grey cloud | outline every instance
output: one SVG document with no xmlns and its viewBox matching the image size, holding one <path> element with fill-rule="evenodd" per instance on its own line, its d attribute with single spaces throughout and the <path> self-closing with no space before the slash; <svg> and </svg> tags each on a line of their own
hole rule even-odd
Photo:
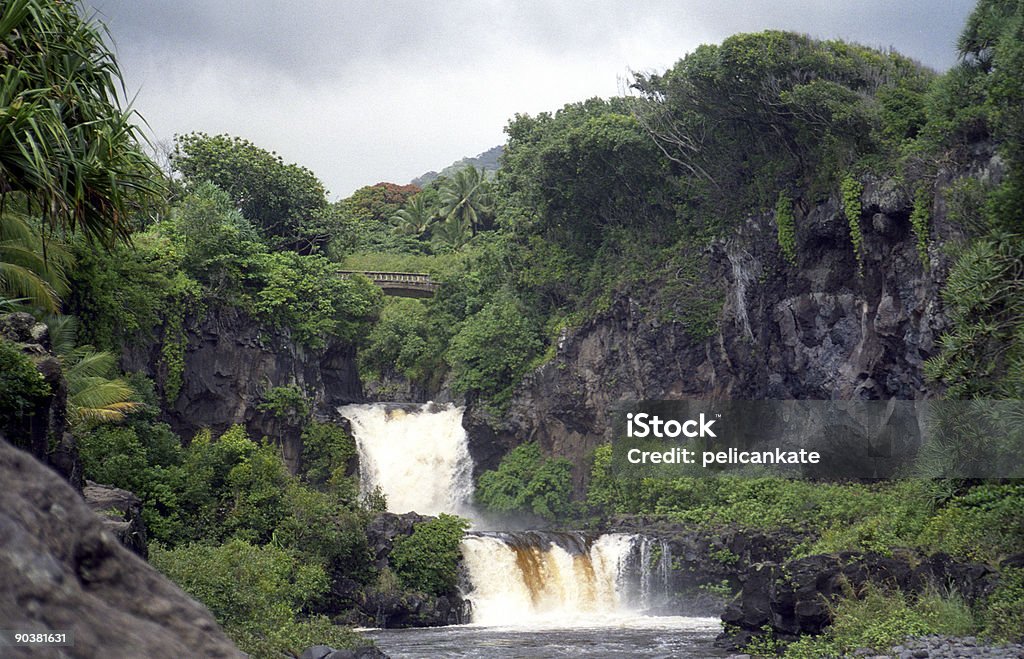
<svg viewBox="0 0 1024 659">
<path fill-rule="evenodd" d="M 385 180 L 402 181 L 461 157 L 485 150 L 502 140 L 501 128 L 514 113 L 552 110 L 590 95 L 614 95 L 628 70 L 663 70 L 702 42 L 716 42 L 735 32 L 786 28 L 823 38 L 842 38 L 872 46 L 891 47 L 940 70 L 955 62 L 954 42 L 974 0 L 773 0 L 680 0 L 551 2 L 539 0 L 380 0 L 363 2 L 255 0 L 87 0 L 110 26 L 130 93 L 139 90 L 137 107 L 150 122 L 156 140 L 192 130 L 225 131 L 241 135 L 315 170 L 333 191 L 346 195 L 359 186 Z"/>
</svg>

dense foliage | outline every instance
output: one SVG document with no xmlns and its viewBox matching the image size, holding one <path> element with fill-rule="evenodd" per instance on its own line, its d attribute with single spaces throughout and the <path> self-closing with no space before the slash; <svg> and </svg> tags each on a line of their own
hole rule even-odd
<svg viewBox="0 0 1024 659">
<path fill-rule="evenodd" d="M 22 427 L 22 422 L 30 418 L 42 400 L 51 393 L 50 388 L 39 371 L 35 367 L 34 363 L 13 344 L 0 338 L 0 435 L 10 436 L 13 429 Z"/>
<path fill-rule="evenodd" d="M 460 543 L 464 532 L 469 526 L 468 520 L 442 513 L 437 518 L 416 524 L 412 535 L 397 538 L 390 556 L 390 561 L 400 581 L 408 587 L 417 591 L 441 595 L 454 591 L 458 580 L 458 563 L 461 557 Z"/>
<path fill-rule="evenodd" d="M 481 475 L 476 492 L 476 500 L 489 510 L 498 513 L 527 513 L 549 520 L 565 519 L 570 510 L 570 501 L 572 489 L 571 464 L 563 458 L 545 457 L 536 443 L 525 443 L 515 448 L 506 455 L 496 470 L 486 472 Z"/>
<path fill-rule="evenodd" d="M 257 225 L 265 236 L 274 244 L 306 253 L 320 249 L 339 232 L 338 217 L 326 200 L 326 189 L 309 169 L 293 164 L 285 164 L 281 157 L 266 151 L 243 139 L 226 135 L 209 136 L 200 132 L 177 137 L 172 162 L 188 183 L 199 184 L 207 180 L 226 192 L 244 217 Z"/>
<path fill-rule="evenodd" d="M 140 149 L 132 115 L 118 106 L 119 71 L 99 25 L 81 19 L 73 2 L 6 1 L 0 29 L 0 307 L 70 314 L 80 321 L 65 350 L 53 346 L 67 373 L 70 413 L 86 478 L 132 490 L 141 498 L 156 565 L 206 604 L 241 645 L 258 656 L 275 656 L 316 642 L 350 646 L 358 640 L 319 615 L 339 593 L 419 591 L 439 595 L 455 590 L 463 520 L 443 514 L 395 541 L 388 568 L 377 569 L 365 527 L 385 505 L 380 492 L 357 496 L 354 442 L 344 429 L 315 418 L 311 393 L 294 384 L 262 385 L 258 411 L 302 432 L 298 474 L 289 474 L 274 437 L 252 439 L 242 426 L 181 439 L 159 418 L 181 391 L 190 330 L 217 306 L 239 313 L 311 350 L 342 343 L 355 348 L 364 381 L 401 380 L 430 395 L 447 386 L 498 419 L 522 378 L 555 355 L 559 338 L 627 295 L 650 302 L 659 322 L 678 323 L 695 342 L 717 333 L 725 294 L 711 277 L 708 254 L 744 223 L 761 223 L 777 241 L 780 269 L 801 265 L 802 221 L 826 198 L 838 209 L 858 264 L 865 270 L 864 181 L 885 177 L 915 201 L 908 220 L 923 268 L 951 261 L 943 295 L 948 325 L 926 374 L 948 398 L 1024 398 L 1024 85 L 1024 1 L 980 0 L 959 41 L 960 63 L 941 76 L 896 53 L 776 31 L 744 34 L 698 48 L 662 74 L 636 74 L 629 98 L 593 99 L 510 120 L 499 173 L 461 166 L 421 186 L 379 182 L 332 204 L 314 173 L 239 137 L 193 133 L 178 138 L 172 161 L 179 179 L 166 182 Z M 805 534 L 793 557 L 821 552 L 914 550 L 987 563 L 1000 572 L 999 586 L 971 610 L 955 593 L 852 592 L 836 609 L 830 632 L 787 647 L 792 656 L 817 656 L 865 646 L 883 649 L 906 634 L 971 632 L 1008 640 L 1024 630 L 1024 577 L 1001 562 L 1024 546 L 1024 491 L 1018 482 L 904 480 L 880 483 L 808 483 L 768 478 L 625 481 L 612 472 L 609 447 L 597 448 L 584 501 L 574 503 L 571 465 L 528 441 L 479 478 L 477 501 L 490 512 L 559 521 L 577 513 L 596 523 L 618 515 L 656 516 L 686 524 L 793 530 Z M 50 392 L 29 358 L 0 339 L 0 431 L 22 423 Z M 442 286 L 430 300 L 387 300 L 359 271 L 427 272 Z M 116 353 L 147 341 L 155 346 L 157 382 L 115 372 Z M 1001 157 L 991 176 L 975 176 L 971 158 L 994 147 Z M 751 651 L 775 652 L 782 645 L 769 637 Z M 940 240 L 938 220 L 953 226 Z"/>
<path fill-rule="evenodd" d="M 189 593 L 205 604 L 243 651 L 257 657 L 276 657 L 286 653 L 295 657 L 310 645 L 329 644 L 336 648 L 360 647 L 366 645 L 365 639 L 345 628 L 334 625 L 321 615 L 298 620 L 299 614 L 328 591 L 329 581 L 321 566 L 302 562 L 289 552 L 274 545 L 254 546 L 242 540 L 233 540 L 221 546 L 191 544 L 175 550 L 155 548 L 150 561 Z"/>
</svg>

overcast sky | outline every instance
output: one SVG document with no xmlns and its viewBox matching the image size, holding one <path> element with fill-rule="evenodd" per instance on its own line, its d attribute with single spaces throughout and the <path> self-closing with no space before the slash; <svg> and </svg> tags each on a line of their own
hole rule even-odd
<svg viewBox="0 0 1024 659">
<path fill-rule="evenodd" d="M 85 0 L 109 26 L 128 89 L 156 140 L 170 140 L 174 134 L 200 131 L 238 135 L 316 172 L 336 200 L 360 187 L 382 181 L 403 182 L 504 142 L 503 128 L 514 114 L 552 111 L 569 102 L 619 93 L 630 71 L 662 71 L 702 43 L 715 43 L 736 32 L 779 28 L 895 49 L 939 70 L 953 64 L 955 39 L 975 0 L 718 0 L 545 2 L 509 0 L 381 0 L 361 2 L 318 0 Z"/>
</svg>

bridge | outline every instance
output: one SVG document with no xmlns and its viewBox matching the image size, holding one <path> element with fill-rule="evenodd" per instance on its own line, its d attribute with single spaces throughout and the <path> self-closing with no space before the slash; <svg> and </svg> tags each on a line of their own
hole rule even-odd
<svg viewBox="0 0 1024 659">
<path fill-rule="evenodd" d="M 432 297 L 439 287 L 438 283 L 433 281 L 428 274 L 419 273 L 384 272 L 364 271 L 337 271 L 340 276 L 345 277 L 357 274 L 365 276 L 382 289 L 385 295 L 416 298 L 423 298 Z"/>
</svg>

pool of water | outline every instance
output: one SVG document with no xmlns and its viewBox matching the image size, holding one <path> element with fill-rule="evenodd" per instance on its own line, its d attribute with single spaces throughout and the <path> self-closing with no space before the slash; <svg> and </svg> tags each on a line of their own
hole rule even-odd
<svg viewBox="0 0 1024 659">
<path fill-rule="evenodd" d="M 575 621 L 568 627 L 564 621 L 511 626 L 488 626 L 464 625 L 445 627 L 396 630 L 363 630 L 364 634 L 375 639 L 379 648 L 393 658 L 456 657 L 477 657 L 493 659 L 564 657 L 642 657 L 707 658 L 728 656 L 728 652 L 714 647 L 713 642 L 721 627 L 718 618 L 698 618 L 667 616 L 607 616 L 600 619 Z"/>
</svg>

